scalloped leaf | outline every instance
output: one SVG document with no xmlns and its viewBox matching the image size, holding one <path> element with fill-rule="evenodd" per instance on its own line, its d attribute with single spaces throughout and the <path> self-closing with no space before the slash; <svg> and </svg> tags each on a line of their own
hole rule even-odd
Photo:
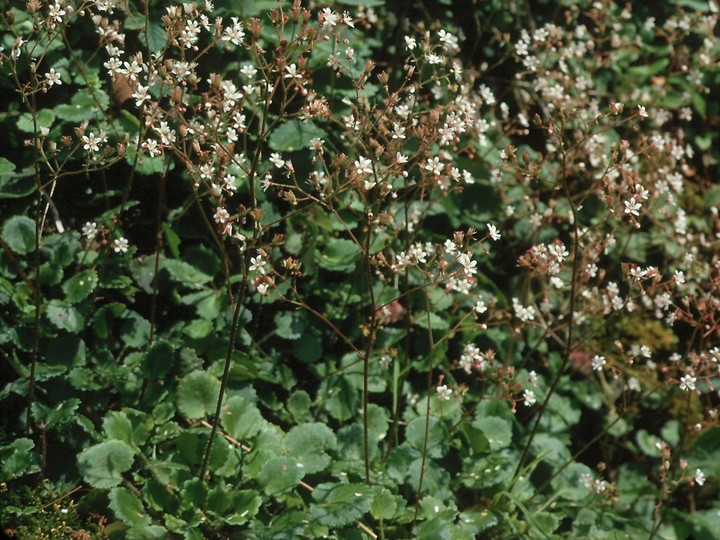
<svg viewBox="0 0 720 540">
<path fill-rule="evenodd" d="M 177 403 L 178 409 L 187 419 L 196 419 L 203 418 L 215 410 L 220 388 L 220 382 L 215 378 L 203 371 L 193 371 L 184 377 L 179 383 L 177 393 Z"/>
<path fill-rule="evenodd" d="M 311 505 L 310 512 L 321 524 L 332 527 L 342 527 L 359 519 L 370 510 L 373 500 L 373 489 L 365 484 L 327 484 L 319 484 L 313 492 L 313 497 L 317 503 Z"/>
<path fill-rule="evenodd" d="M 78 457 L 78 467 L 85 481 L 92 486 L 98 488 L 111 488 L 119 485 L 122 481 L 122 474 L 131 469 L 134 459 L 135 452 L 131 446 L 121 440 L 108 440 L 85 449 Z"/>
<path fill-rule="evenodd" d="M 263 420 L 262 416 L 255 403 L 240 396 L 234 396 L 229 398 L 223 409 L 221 417 L 222 424 L 228 435 L 239 441 L 243 441 L 255 435 L 261 429 Z"/>
<path fill-rule="evenodd" d="M 327 270 L 345 273 L 349 273 L 354 271 L 356 267 L 356 263 L 359 259 L 361 254 L 359 248 L 352 240 L 345 239 L 331 238 L 322 251 L 316 252 L 316 262 L 323 268 Z"/>
<path fill-rule="evenodd" d="M 268 143 L 271 149 L 277 151 L 294 151 L 308 147 L 312 138 L 322 138 L 327 134 L 319 127 L 311 123 L 304 123 L 297 119 L 293 119 L 284 123 L 276 128 L 270 136 Z"/>
<path fill-rule="evenodd" d="M 58 328 L 73 333 L 78 333 L 84 328 L 85 320 L 82 314 L 74 307 L 59 300 L 52 300 L 48 305 L 46 314 L 49 321 Z"/>
<path fill-rule="evenodd" d="M 448 440 L 447 431 L 444 425 L 437 417 L 430 416 L 427 432 L 427 450 L 428 456 L 436 458 L 440 457 L 446 453 L 448 448 Z M 426 422 L 427 416 L 420 416 L 410 421 L 406 428 L 406 436 L 409 443 L 415 448 L 422 451 L 425 445 Z"/>
<path fill-rule="evenodd" d="M 335 435 L 324 423 L 306 423 L 294 427 L 285 435 L 284 444 L 291 456 L 297 460 L 307 474 L 319 472 L 325 469 L 331 461 L 330 455 L 325 451 L 337 448 L 337 441 Z"/>
<path fill-rule="evenodd" d="M 508 419 L 496 417 L 486 417 L 475 420 L 471 425 L 480 430 L 487 439 L 492 451 L 500 450 L 509 446 L 512 438 L 512 427 Z"/>
<path fill-rule="evenodd" d="M 129 527 L 141 527 L 151 524 L 151 519 L 147 514 L 140 499 L 129 490 L 123 487 L 114 487 L 109 494 L 110 503 L 109 505 L 115 514 L 117 518 Z"/>
<path fill-rule="evenodd" d="M 62 289 L 65 294 L 65 301 L 70 304 L 75 304 L 87 298 L 95 289 L 98 283 L 98 277 L 94 269 L 89 269 L 80 272 L 63 283 Z"/>
<path fill-rule="evenodd" d="M 304 468 L 300 467 L 295 459 L 289 457 L 281 456 L 268 459 L 264 464 L 260 473 L 257 477 L 258 482 L 262 485 L 266 494 L 271 495 L 276 495 L 290 490 L 297 486 L 302 479 L 305 473 Z"/>
<path fill-rule="evenodd" d="M 1 234 L 3 240 L 8 246 L 12 250 L 16 253 L 22 255 L 30 253 L 35 250 L 35 223 L 30 217 L 17 215 L 10 218 L 4 223 Z"/>
</svg>

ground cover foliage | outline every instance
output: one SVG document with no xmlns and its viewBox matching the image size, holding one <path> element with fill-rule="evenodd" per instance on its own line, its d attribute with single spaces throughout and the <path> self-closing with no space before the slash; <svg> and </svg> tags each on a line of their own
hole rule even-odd
<svg viewBox="0 0 720 540">
<path fill-rule="evenodd" d="M 720 428 L 717 424 L 720 300 L 718 149 L 720 54 L 715 0 L 617 3 L 609 0 L 485 1 L 206 2 L 2 1 L 0 67 L 2 89 L 0 171 L 0 355 L 3 363 L 0 434 L 0 518 L 6 534 L 19 538 L 710 538 L 719 537 Z"/>
</svg>

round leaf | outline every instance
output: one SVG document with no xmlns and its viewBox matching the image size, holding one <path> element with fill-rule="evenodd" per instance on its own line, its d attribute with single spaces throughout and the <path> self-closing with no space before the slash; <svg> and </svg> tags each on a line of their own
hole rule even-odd
<svg viewBox="0 0 720 540">
<path fill-rule="evenodd" d="M 58 300 L 52 300 L 47 307 L 47 318 L 53 325 L 60 329 L 73 333 L 79 333 L 84 327 L 85 319 L 77 309 Z"/>
<path fill-rule="evenodd" d="M 63 283 L 62 289 L 66 296 L 65 300 L 70 304 L 75 304 L 83 300 L 93 292 L 98 282 L 96 270 L 88 269 L 77 274 Z"/>
<path fill-rule="evenodd" d="M 473 426 L 481 430 L 487 439 L 492 451 L 500 450 L 509 446 L 512 436 L 512 429 L 509 420 L 503 418 L 493 417 L 484 417 L 473 422 Z"/>
<path fill-rule="evenodd" d="M 23 255 L 31 252 L 35 250 L 35 222 L 27 216 L 14 216 L 5 222 L 2 229 L 2 239 L 12 250 L 19 254 Z"/>
<path fill-rule="evenodd" d="M 131 468 L 134 460 L 134 451 L 127 443 L 117 440 L 108 440 L 84 450 L 78 457 L 78 466 L 83 477 L 91 486 L 99 488 L 110 488 L 119 485 L 122 480 L 122 474 Z"/>
<path fill-rule="evenodd" d="M 149 525 L 151 520 L 147 514 L 140 499 L 129 490 L 122 487 L 115 487 L 109 492 L 110 507 L 118 518 L 125 524 L 131 527 L 135 527 Z"/>
<path fill-rule="evenodd" d="M 289 457 L 276 457 L 268 460 L 265 464 L 257 479 L 263 487 L 266 494 L 270 495 L 277 494 L 287 491 L 297 486 L 304 475 L 304 469 L 293 459 Z"/>
<path fill-rule="evenodd" d="M 447 443 L 448 439 L 446 429 L 440 420 L 431 416 L 429 422 L 427 433 L 427 452 L 430 457 L 441 457 L 447 450 Z M 421 416 L 412 420 L 408 425 L 406 429 L 407 440 L 412 446 L 421 451 L 423 450 L 426 430 L 426 416 Z"/>
<path fill-rule="evenodd" d="M 193 371 L 183 378 L 178 387 L 177 396 L 177 401 L 178 409 L 186 418 L 193 419 L 203 418 L 215 410 L 220 388 L 220 382 L 215 378 L 203 371 Z"/>
<path fill-rule="evenodd" d="M 260 412 L 254 403 L 246 399 L 239 396 L 234 396 L 229 399 L 223 409 L 221 420 L 227 434 L 237 440 L 243 441 L 250 437 L 254 436 L 261 428 L 263 419 Z"/>
<path fill-rule="evenodd" d="M 284 444 L 291 456 L 297 460 L 307 475 L 324 470 L 330 462 L 330 457 L 325 451 L 336 447 L 337 442 L 334 433 L 323 423 L 306 423 L 294 427 L 285 435 Z"/>
</svg>

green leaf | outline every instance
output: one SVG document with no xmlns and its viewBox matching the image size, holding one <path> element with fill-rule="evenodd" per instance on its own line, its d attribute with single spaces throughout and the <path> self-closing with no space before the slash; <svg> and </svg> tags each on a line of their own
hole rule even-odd
<svg viewBox="0 0 720 540">
<path fill-rule="evenodd" d="M 80 272 L 63 283 L 62 289 L 65 294 L 65 301 L 70 304 L 75 304 L 85 299 L 94 291 L 98 282 L 97 273 L 93 269 L 89 269 Z"/>
<path fill-rule="evenodd" d="M 124 345 L 130 347 L 139 348 L 147 344 L 150 338 L 150 323 L 138 313 L 129 311 L 124 316 L 125 321 L 120 330 L 120 335 Z"/>
<path fill-rule="evenodd" d="M 58 300 L 52 300 L 47 307 L 47 318 L 53 325 L 60 329 L 73 333 L 78 333 L 84 328 L 85 320 L 81 313 L 74 307 Z"/>
<path fill-rule="evenodd" d="M 49 365 L 62 366 L 69 368 L 84 366 L 86 362 L 87 350 L 85 342 L 76 335 L 62 333 L 48 344 L 45 359 Z"/>
<path fill-rule="evenodd" d="M 7 172 L 0 174 L 0 200 L 5 199 L 15 199 L 24 197 L 33 193 L 37 188 L 34 177 L 34 172 L 31 168 L 27 168 L 22 171 L 17 173 Z"/>
<path fill-rule="evenodd" d="M 275 332 L 281 338 L 289 340 L 296 340 L 303 336 L 304 326 L 297 312 L 283 311 L 276 314 L 274 319 L 276 328 Z"/>
<path fill-rule="evenodd" d="M 225 518 L 225 522 L 231 525 L 241 525 L 257 514 L 262 504 L 262 499 L 254 490 L 242 490 L 233 495 L 231 507 L 235 513 Z"/>
<path fill-rule="evenodd" d="M 317 502 L 311 505 L 310 512 L 321 524 L 331 527 L 341 527 L 349 524 L 359 519 L 370 510 L 373 500 L 373 489 L 364 484 L 333 484 L 328 483 L 318 485 L 313 492 L 313 498 Z"/>
<path fill-rule="evenodd" d="M 292 151 L 307 148 L 310 142 L 313 138 L 322 138 L 327 134 L 319 127 L 311 123 L 304 123 L 297 119 L 293 119 L 288 121 L 276 128 L 270 136 L 268 143 L 271 149 L 277 151 Z"/>
<path fill-rule="evenodd" d="M 482 431 L 489 443 L 492 451 L 500 450 L 509 446 L 512 438 L 512 427 L 510 421 L 504 418 L 494 417 L 477 418 L 472 424 L 472 426 Z"/>
<path fill-rule="evenodd" d="M 108 496 L 110 500 L 109 506 L 113 511 L 118 519 L 126 525 L 130 527 L 139 527 L 149 525 L 151 521 L 144 508 L 141 500 L 129 490 L 123 487 L 114 487 L 110 492 Z"/>
<path fill-rule="evenodd" d="M 636 440 L 639 448 L 643 454 L 652 457 L 661 457 L 661 452 L 659 445 L 661 439 L 655 435 L 650 434 L 646 429 L 640 429 L 636 435 Z"/>
<path fill-rule="evenodd" d="M 118 440 L 109 440 L 85 449 L 78 457 L 78 467 L 84 479 L 92 486 L 98 488 L 111 488 L 120 484 L 122 480 L 122 474 L 131 469 L 134 459 L 134 450 L 125 442 Z"/>
<path fill-rule="evenodd" d="M 436 458 L 443 456 L 447 452 L 448 446 L 448 437 L 446 428 L 438 418 L 430 416 L 427 434 L 427 450 L 428 456 Z M 419 416 L 410 421 L 406 428 L 406 436 L 409 443 L 415 448 L 421 451 L 424 447 L 425 443 L 426 422 L 427 416 Z"/>
<path fill-rule="evenodd" d="M 175 362 L 175 355 L 173 347 L 166 341 L 160 340 L 153 343 L 153 344 L 144 356 L 142 361 L 143 371 L 144 375 L 153 380 L 164 378 L 172 368 Z"/>
<path fill-rule="evenodd" d="M 181 492 L 181 496 L 186 507 L 191 509 L 204 507 L 208 496 L 208 488 L 205 482 L 198 478 L 194 478 L 184 482 Z"/>
<path fill-rule="evenodd" d="M 17 215 L 10 218 L 4 223 L 1 234 L 4 242 L 15 252 L 22 255 L 35 251 L 35 223 L 31 218 L 24 216 Z"/>
<path fill-rule="evenodd" d="M 291 394 L 287 401 L 287 410 L 297 419 L 301 419 L 305 417 L 309 410 L 312 402 L 308 393 L 303 390 L 298 390 Z"/>
<path fill-rule="evenodd" d="M 68 122 L 77 123 L 86 120 L 98 119 L 102 117 L 104 108 L 105 110 L 109 104 L 109 96 L 105 93 L 96 89 L 92 96 L 86 88 L 74 93 L 70 104 L 65 103 L 58 105 L 54 108 L 54 112 L 57 117 Z"/>
<path fill-rule="evenodd" d="M 33 450 L 35 445 L 33 441 L 27 438 L 18 438 L 10 444 L 6 446 L 0 447 L 0 462 L 3 474 L 3 480 L 11 480 L 29 474 L 37 473 L 40 469 L 39 462 L 39 457 Z"/>
<path fill-rule="evenodd" d="M 376 494 L 372 502 L 370 510 L 373 517 L 378 520 L 389 519 L 394 516 L 397 509 L 397 501 L 390 491 L 386 488 L 381 488 Z"/>
<path fill-rule="evenodd" d="M 220 388 L 220 382 L 215 378 L 203 371 L 193 371 L 184 377 L 179 383 L 177 393 L 177 403 L 178 409 L 187 419 L 196 419 L 203 418 L 213 412 L 216 406 Z"/>
<path fill-rule="evenodd" d="M 316 253 L 315 257 L 318 264 L 323 268 L 327 270 L 345 273 L 350 273 L 354 271 L 356 267 L 356 263 L 360 257 L 360 249 L 352 240 L 332 238 L 322 250 Z"/>
<path fill-rule="evenodd" d="M 16 165 L 4 157 L 0 157 L 0 176 L 5 175 L 15 170 Z"/>
<path fill-rule="evenodd" d="M 276 495 L 289 490 L 297 486 L 304 476 L 304 469 L 298 465 L 294 458 L 281 456 L 268 459 L 257 478 L 258 482 L 262 485 L 266 494 L 271 495 Z"/>
<path fill-rule="evenodd" d="M 312 474 L 324 470 L 332 460 L 326 450 L 332 450 L 336 447 L 337 443 L 334 433 L 323 423 L 306 423 L 294 427 L 285 435 L 284 444 L 288 452 L 298 463 L 303 469 L 306 474 Z"/>
<path fill-rule="evenodd" d="M 37 112 L 34 124 L 32 115 L 29 113 L 23 113 L 18 120 L 16 125 L 18 129 L 26 133 L 32 134 L 38 132 L 43 128 L 50 128 L 55 120 L 55 113 L 49 109 L 43 109 Z"/>
<path fill-rule="evenodd" d="M 244 441 L 258 433 L 263 424 L 263 417 L 254 402 L 240 396 L 231 396 L 223 408 L 221 419 L 222 424 L 227 434 L 235 439 L 239 441 Z"/>
<path fill-rule="evenodd" d="M 198 289 L 212 280 L 212 276 L 207 274 L 190 264 L 181 260 L 162 258 L 162 266 L 170 275 L 171 279 L 189 288 Z"/>
</svg>

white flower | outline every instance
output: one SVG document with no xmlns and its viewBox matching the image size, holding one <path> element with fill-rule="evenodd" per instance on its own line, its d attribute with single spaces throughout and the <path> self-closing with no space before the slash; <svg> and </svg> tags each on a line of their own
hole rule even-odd
<svg viewBox="0 0 720 540">
<path fill-rule="evenodd" d="M 333 12 L 330 8 L 324 8 L 319 15 L 319 19 L 322 23 L 322 27 L 323 29 L 331 27 L 335 27 L 337 23 L 339 18 L 338 14 Z"/>
<path fill-rule="evenodd" d="M 51 68 L 49 72 L 45 74 L 45 76 L 48 82 L 49 87 L 52 87 L 54 85 L 62 85 L 61 75 L 53 69 L 55 68 Z"/>
<path fill-rule="evenodd" d="M 695 472 L 694 479 L 695 483 L 700 486 L 702 486 L 705 482 L 705 476 L 702 470 L 698 468 L 697 468 Z"/>
<path fill-rule="evenodd" d="M 92 240 L 97 236 L 98 232 L 98 227 L 96 222 L 86 222 L 82 228 L 82 232 L 83 236 L 90 240 Z"/>
<path fill-rule="evenodd" d="M 416 47 L 417 43 L 415 38 L 407 36 L 404 36 L 405 45 L 408 50 L 412 50 Z"/>
<path fill-rule="evenodd" d="M 264 282 L 257 285 L 257 290 L 260 295 L 265 296 L 267 293 L 269 285 Z"/>
<path fill-rule="evenodd" d="M 221 207 L 217 207 L 215 214 L 212 216 L 216 223 L 224 224 L 229 219 L 230 215 L 226 209 Z"/>
<path fill-rule="evenodd" d="M 354 161 L 354 165 L 356 169 L 357 174 L 361 175 L 368 174 L 368 175 L 373 173 L 372 164 L 371 160 L 362 156 L 358 156 L 358 160 Z"/>
<path fill-rule="evenodd" d="M 473 275 L 477 273 L 476 265 L 477 267 L 477 261 L 472 260 L 470 254 L 463 253 L 459 257 L 458 261 L 463 267 L 464 273 L 468 275 Z"/>
<path fill-rule="evenodd" d="M 529 407 L 533 406 L 536 402 L 536 397 L 533 391 L 532 390 L 526 389 L 523 394 L 523 398 L 525 406 Z"/>
<path fill-rule="evenodd" d="M 266 263 L 265 262 L 262 255 L 258 253 L 257 257 L 251 257 L 251 264 L 249 268 L 250 272 L 256 271 L 265 276 L 266 271 L 264 267 Z"/>
<path fill-rule="evenodd" d="M 236 45 L 240 45 L 245 35 L 242 25 L 239 21 L 237 17 L 231 17 L 232 23 L 233 23 L 231 27 L 225 28 L 222 38 L 223 41 L 229 41 Z"/>
<path fill-rule="evenodd" d="M 592 359 L 591 364 L 592 362 L 592 369 L 595 371 L 601 371 L 606 364 L 606 360 L 604 356 L 599 355 L 595 355 Z"/>
<path fill-rule="evenodd" d="M 98 137 L 92 132 L 87 135 L 83 135 L 81 139 L 84 144 L 83 148 L 91 152 L 97 152 L 100 150 L 99 145 L 106 141 L 106 134 L 102 131 Z"/>
<path fill-rule="evenodd" d="M 641 105 L 638 105 L 638 115 L 642 118 L 647 118 L 648 116 L 648 114 L 645 107 Z"/>
<path fill-rule="evenodd" d="M 479 299 L 476 304 L 474 308 L 474 310 L 477 314 L 481 314 L 486 312 L 487 311 L 487 307 L 485 303 L 482 299 Z"/>
<path fill-rule="evenodd" d="M 424 169 L 429 171 L 435 175 L 442 175 L 443 164 L 438 157 L 436 157 L 427 160 L 424 166 Z"/>
<path fill-rule="evenodd" d="M 129 243 L 127 239 L 122 236 L 113 242 L 112 247 L 116 253 L 125 253 L 128 251 Z"/>
<path fill-rule="evenodd" d="M 436 389 L 437 395 L 438 393 L 438 398 L 442 400 L 448 400 L 450 399 L 453 392 L 447 385 L 439 385 Z"/>
<path fill-rule="evenodd" d="M 285 79 L 302 79 L 302 73 L 298 72 L 296 64 L 294 63 L 284 67 L 287 73 L 284 76 Z"/>
<path fill-rule="evenodd" d="M 630 214 L 635 216 L 639 216 L 639 211 L 642 205 L 636 201 L 635 197 L 630 197 L 630 199 L 624 202 L 625 210 L 623 211 L 627 214 Z"/>
<path fill-rule="evenodd" d="M 272 153 L 269 159 L 277 168 L 281 168 L 285 166 L 285 162 L 281 157 L 279 153 Z"/>
<path fill-rule="evenodd" d="M 694 391 L 696 387 L 695 385 L 697 378 L 692 375 L 688 374 L 680 378 L 680 389 L 683 391 Z"/>
<path fill-rule="evenodd" d="M 492 224 L 487 224 L 487 229 L 488 227 L 490 237 L 495 241 L 499 240 L 501 237 L 501 235 L 498 230 L 497 227 Z"/>
</svg>

